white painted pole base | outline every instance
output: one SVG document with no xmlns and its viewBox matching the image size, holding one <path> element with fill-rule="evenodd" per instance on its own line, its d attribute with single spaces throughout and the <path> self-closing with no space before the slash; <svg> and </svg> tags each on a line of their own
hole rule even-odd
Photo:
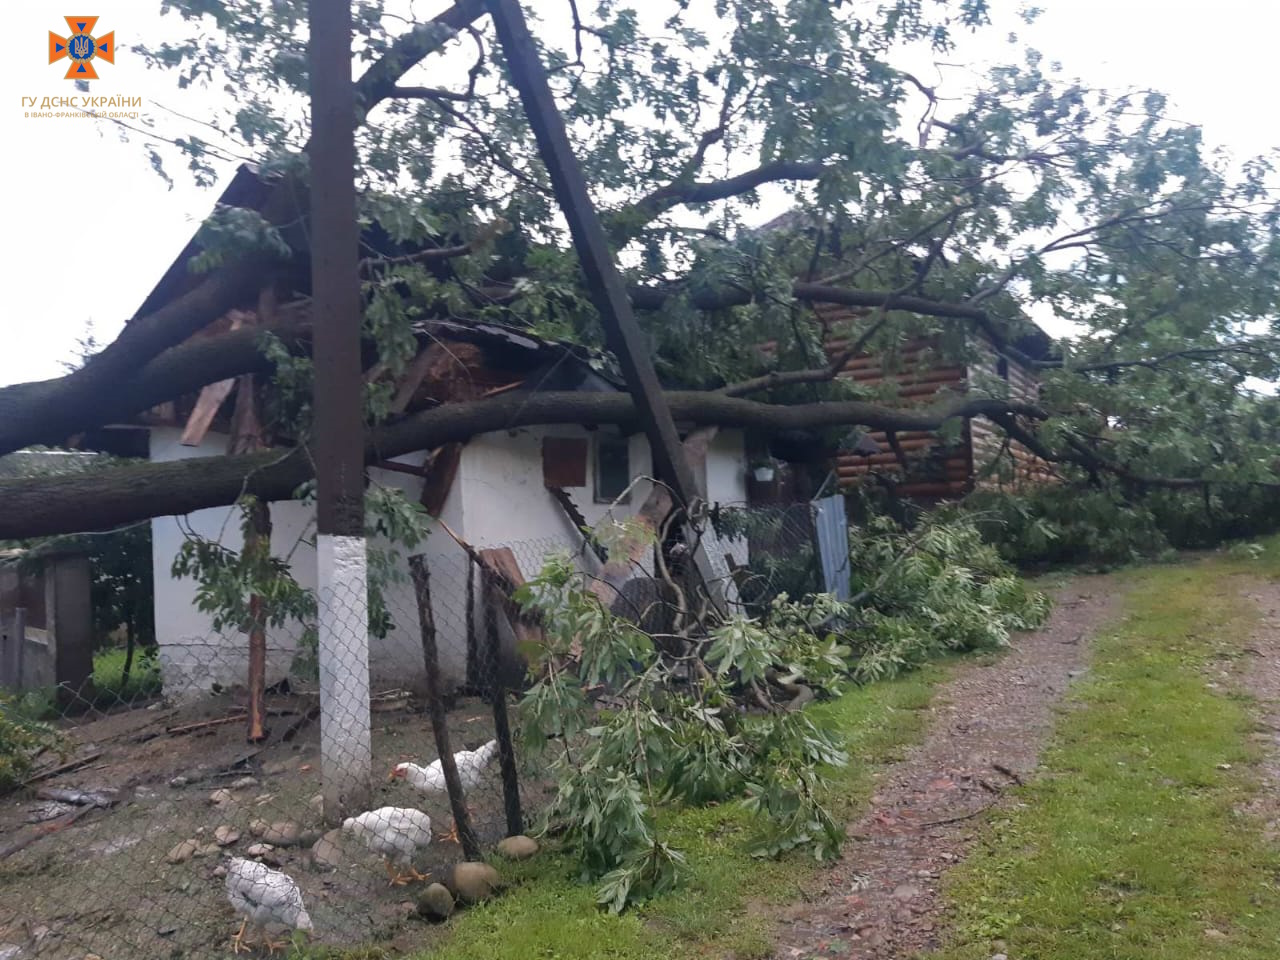
<svg viewBox="0 0 1280 960">
<path fill-rule="evenodd" d="M 325 818 L 332 822 L 365 809 L 370 799 L 372 766 L 366 549 L 365 538 L 322 534 L 317 537 L 318 579 L 318 658 L 320 689 L 321 754 Z"/>
</svg>

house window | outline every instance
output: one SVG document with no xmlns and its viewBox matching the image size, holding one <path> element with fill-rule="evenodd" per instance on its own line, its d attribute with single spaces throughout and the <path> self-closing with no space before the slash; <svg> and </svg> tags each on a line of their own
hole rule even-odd
<svg viewBox="0 0 1280 960">
<path fill-rule="evenodd" d="M 594 498 L 596 502 L 610 503 L 617 500 L 632 481 L 629 452 L 630 445 L 627 437 L 600 435 L 596 438 L 595 451 L 595 467 Z"/>
<path fill-rule="evenodd" d="M 1009 379 L 1009 368 L 1008 359 L 1003 356 L 999 356 L 997 363 L 997 372 L 1000 377 L 1008 382 Z"/>
</svg>

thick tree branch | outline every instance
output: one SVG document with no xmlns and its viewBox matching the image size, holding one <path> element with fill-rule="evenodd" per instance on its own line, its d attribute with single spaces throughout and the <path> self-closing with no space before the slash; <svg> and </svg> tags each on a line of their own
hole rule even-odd
<svg viewBox="0 0 1280 960">
<path fill-rule="evenodd" d="M 989 322 L 989 314 L 979 307 L 884 291 L 863 290 L 831 286 L 817 283 L 796 282 L 791 291 L 797 300 L 873 308 L 880 307 L 936 317 L 972 320 L 981 323 Z M 714 289 L 700 289 L 692 296 L 692 304 L 700 310 L 712 310 L 749 304 L 754 298 L 751 290 L 741 287 L 723 287 Z M 638 309 L 661 310 L 669 298 L 680 292 L 679 285 L 657 287 L 633 287 L 628 290 L 633 303 Z"/>
<path fill-rule="evenodd" d="M 830 167 L 824 162 L 812 162 L 780 161 L 761 166 L 729 178 L 713 181 L 678 181 L 657 189 L 630 206 L 612 215 L 610 219 L 633 229 L 637 222 L 644 223 L 680 204 L 706 203 L 738 196 L 767 183 L 819 179 Z M 699 146 L 699 156 L 705 151 L 707 144 Z M 715 134 L 714 130 L 704 135 L 704 139 Z"/>
<path fill-rule="evenodd" d="M 108 528 L 139 520 L 231 504 L 244 492 L 269 500 L 287 499 L 313 472 L 305 449 L 120 467 L 83 474 L 0 481 L 0 539 L 14 539 Z M 597 425 L 616 424 L 626 429 L 638 428 L 639 418 L 631 398 L 623 393 L 511 393 L 492 399 L 450 404 L 412 415 L 377 432 L 365 452 L 370 462 L 469 438 L 478 434 L 522 426 L 565 424 Z M 936 407 L 902 410 L 856 401 L 779 406 L 704 392 L 669 392 L 667 398 L 674 418 L 706 426 L 753 427 L 777 431 L 831 425 L 860 425 L 876 429 L 931 430 L 951 418 L 1016 414 L 1038 419 L 1046 415 L 1036 407 L 977 397 Z"/>
</svg>

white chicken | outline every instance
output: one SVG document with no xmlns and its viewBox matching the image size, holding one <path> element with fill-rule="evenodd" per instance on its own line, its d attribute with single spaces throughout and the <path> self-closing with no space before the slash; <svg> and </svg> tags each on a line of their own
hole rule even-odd
<svg viewBox="0 0 1280 960">
<path fill-rule="evenodd" d="M 246 927 L 251 924 L 266 936 L 266 926 L 273 924 L 309 932 L 315 930 L 312 921 L 303 903 L 301 891 L 296 882 L 286 874 L 272 869 L 258 862 L 234 856 L 227 863 L 225 886 L 229 902 L 243 920 L 239 931 L 232 939 L 233 952 L 238 953 L 250 945 L 245 938 Z M 272 953 L 286 945 L 267 940 L 266 945 Z"/>
<path fill-rule="evenodd" d="M 498 744 L 495 738 L 473 751 L 464 750 L 454 753 L 454 759 L 463 791 L 468 792 L 478 786 L 485 770 L 497 754 Z M 393 768 L 388 779 L 403 779 L 418 791 L 427 795 L 448 793 L 441 763 L 438 759 L 426 767 L 410 763 L 400 763 Z M 457 841 L 457 825 L 455 821 L 450 833 L 440 839 Z"/>
<path fill-rule="evenodd" d="M 345 820 L 342 826 L 343 831 L 356 837 L 372 850 L 384 857 L 391 885 L 402 885 L 414 880 L 427 880 L 429 875 L 420 874 L 412 865 L 412 859 L 417 850 L 427 846 L 432 842 L 431 821 L 427 813 L 411 808 L 385 806 Z M 394 869 L 393 863 L 408 867 L 407 871 Z"/>
</svg>

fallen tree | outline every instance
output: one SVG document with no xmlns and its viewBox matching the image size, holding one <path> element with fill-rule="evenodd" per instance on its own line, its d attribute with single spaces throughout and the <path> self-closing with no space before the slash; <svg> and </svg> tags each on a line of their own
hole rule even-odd
<svg viewBox="0 0 1280 960">
<path fill-rule="evenodd" d="M 0 481 L 0 540 L 104 529 L 143 519 L 232 504 L 245 493 L 266 501 L 289 499 L 312 474 L 313 467 L 306 447 L 241 455 L 124 466 L 87 473 Z M 450 404 L 420 412 L 379 429 L 369 440 L 366 459 L 371 462 L 470 438 L 482 433 L 525 426 L 560 424 L 639 426 L 635 406 L 626 394 L 574 392 L 511 393 L 494 398 Z M 929 409 L 905 410 L 856 401 L 779 405 L 699 391 L 667 393 L 673 417 L 707 426 L 757 428 L 774 431 L 855 424 L 895 431 L 934 429 L 954 418 L 1015 415 L 1039 420 L 1045 413 L 1035 406 L 990 399 L 966 399 Z"/>
<path fill-rule="evenodd" d="M 628 12 L 548 6 L 540 38 L 551 81 L 613 240 L 626 255 L 627 281 L 679 416 L 700 425 L 794 429 L 836 424 L 925 430 L 954 417 L 985 416 L 1001 433 L 1083 483 L 1189 490 L 1273 483 L 1280 443 L 1271 409 L 1249 391 L 1250 378 L 1275 379 L 1279 352 L 1264 322 L 1280 309 L 1280 224 L 1264 164 L 1231 165 L 1202 153 L 1197 131 L 1168 117 L 1161 96 L 1097 90 L 1042 71 L 1037 57 L 992 72 L 971 99 L 953 100 L 893 66 L 898 44 L 925 35 L 945 47 L 950 29 L 983 25 L 983 3 L 916 5 L 861 21 L 839 5 L 723 3 L 723 36 L 708 38 L 684 21 L 684 3 L 659 0 L 641 17 L 661 18 L 669 42 L 654 45 Z M 574 252 L 563 240 L 545 174 L 494 46 L 482 0 L 460 0 L 432 20 L 403 29 L 393 18 L 361 18 L 355 44 L 372 63 L 359 82 L 361 215 L 403 247 L 363 259 L 369 362 L 394 371 L 413 361 L 413 324 L 433 315 L 493 319 L 594 348 L 602 342 Z M 252 303 L 281 260 L 231 261 L 190 290 L 129 324 L 118 339 L 70 377 L 0 389 L 0 454 L 30 443 L 53 443 L 231 377 L 273 374 L 255 329 L 189 339 L 232 308 Z M 289 495 L 310 473 L 304 448 L 191 464 L 153 464 L 93 477 L 0 486 L 0 537 L 102 527 L 232 501 L 241 489 L 270 499 Z M 930 337 L 953 346 L 975 329 L 1015 360 L 1033 308 L 1076 323 L 1081 334 L 1040 366 L 1044 383 L 1033 413 L 997 381 L 950 408 L 899 414 L 829 386 L 855 347 L 893 359 L 904 340 Z M 189 43 L 145 51 L 158 66 L 199 72 L 208 61 L 234 72 L 224 126 L 277 169 L 296 169 L 299 129 L 273 107 L 280 89 L 305 96 L 306 75 L 283 69 L 279 53 L 297 47 L 293 4 L 231 6 L 212 28 L 198 0 L 174 0 L 172 8 L 192 23 Z M 379 457 L 524 423 L 632 423 L 622 398 L 539 395 L 460 403 L 384 425 L 370 436 Z M 253 211 L 296 257 L 306 250 L 305 196 L 287 175 Z M 741 228 L 757 189 L 772 184 L 792 193 L 796 210 L 766 232 Z M 456 46 L 476 59 L 418 84 L 408 71 L 463 30 Z M 308 351 L 306 323 L 270 327 L 294 354 Z M 920 108 L 918 137 L 900 138 L 902 111 Z M 300 436 L 295 424 L 265 424 L 267 435 Z M 947 361 L 978 366 L 961 346 Z"/>
</svg>

